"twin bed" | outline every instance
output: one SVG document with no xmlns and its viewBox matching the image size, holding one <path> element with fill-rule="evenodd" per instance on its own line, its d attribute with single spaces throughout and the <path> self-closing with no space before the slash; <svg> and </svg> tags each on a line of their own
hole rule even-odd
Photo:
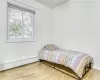
<svg viewBox="0 0 100 80">
<path fill-rule="evenodd" d="M 53 44 L 50 44 L 46 45 L 40 50 L 39 55 L 39 60 L 41 61 L 45 61 L 51 63 L 53 63 L 54 68 L 58 66 L 56 65 L 60 65 L 63 66 L 67 68 L 70 68 L 73 72 L 74 73 L 75 73 L 78 80 L 81 80 L 86 73 L 92 68 L 93 68 L 93 58 L 87 54 L 81 52 L 73 51 L 69 50 L 61 49 L 55 45 Z"/>
</svg>

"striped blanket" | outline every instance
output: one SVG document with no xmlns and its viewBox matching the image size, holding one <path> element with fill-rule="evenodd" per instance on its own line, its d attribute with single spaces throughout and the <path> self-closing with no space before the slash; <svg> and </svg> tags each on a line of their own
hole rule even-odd
<svg viewBox="0 0 100 80">
<path fill-rule="evenodd" d="M 87 54 L 82 53 L 82 52 L 73 51 L 69 50 L 59 49 L 58 48 L 55 50 L 48 50 L 48 49 L 44 47 L 44 48 L 41 49 L 39 55 L 39 59 L 48 61 L 59 64 L 66 66 L 70 68 L 81 78 L 82 78 L 83 71 L 85 66 L 91 62 L 92 64 L 93 62 L 93 58 L 91 57 Z M 93 65 L 92 66 L 93 68 Z"/>
</svg>

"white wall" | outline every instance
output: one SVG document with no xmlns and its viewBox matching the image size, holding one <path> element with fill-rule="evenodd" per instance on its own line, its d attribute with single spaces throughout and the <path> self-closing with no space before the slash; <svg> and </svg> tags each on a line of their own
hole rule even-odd
<svg viewBox="0 0 100 80">
<path fill-rule="evenodd" d="M 54 43 L 63 48 L 73 50 L 79 51 L 87 53 L 93 57 L 94 57 L 95 64 L 95 68 L 99 68 L 100 70 L 100 65 L 99 63 L 100 59 L 99 60 L 100 52 L 100 48 L 99 50 L 100 44 L 100 35 L 99 37 L 100 31 L 100 2 L 96 0 L 72 0 L 54 9 L 53 10 L 36 2 L 32 0 L 16 0 L 20 2 L 40 9 L 40 11 L 36 10 L 36 25 L 35 23 L 36 31 L 36 42 L 14 43 L 6 43 L 6 27 L 7 29 L 6 22 L 6 17 L 7 10 L 6 5 L 7 1 L 5 0 L 1 0 L 0 3 L 0 33 L 1 31 L 0 38 L 0 61 L 1 67 L 0 65 L 0 70 L 18 66 L 20 65 L 29 63 L 37 60 L 38 50 L 44 45 L 48 43 Z M 32 59 L 35 58 L 37 58 L 36 59 Z M 9 0 L 11 1 L 13 0 Z M 19 61 L 20 60 L 22 61 Z"/>
<path fill-rule="evenodd" d="M 67 49 L 78 51 L 80 51 L 86 53 L 87 53 L 93 57 L 95 62 L 95 68 L 96 68 L 100 69 L 100 61 L 99 63 L 100 59 L 100 2 L 95 0 L 73 0 L 69 1 L 69 2 L 62 5 L 54 9 L 55 23 L 54 36 L 55 40 L 54 43 L 55 43 L 61 47 Z"/>
<path fill-rule="evenodd" d="M 29 63 L 34 61 L 35 60 L 31 58 L 36 58 L 35 61 L 37 60 L 38 51 L 39 51 L 42 46 L 46 44 L 51 42 L 52 41 L 51 38 L 52 34 L 50 33 L 54 33 L 52 31 L 52 27 L 53 23 L 52 18 L 53 16 L 52 9 L 49 8 L 40 4 L 35 2 L 36 1 L 30 0 L 18 0 L 16 1 L 20 1 L 20 2 L 33 7 L 39 8 L 40 10 L 33 9 L 36 11 L 35 21 L 36 25 L 35 23 L 36 33 L 36 42 L 32 42 L 18 43 L 6 43 L 6 31 L 7 25 L 6 27 L 7 17 L 7 1 L 5 0 L 0 0 L 0 61 L 1 67 L 0 65 L 0 70 L 13 67 Z M 23 62 L 19 61 L 19 62 L 16 61 L 18 61 L 19 60 L 23 60 Z M 12 63 L 10 66 L 9 62 Z M 10 0 L 8 1 L 12 2 L 12 0 Z M 18 62 L 17 63 L 13 63 L 16 62 Z M 26 60 L 27 59 L 29 60 Z"/>
</svg>

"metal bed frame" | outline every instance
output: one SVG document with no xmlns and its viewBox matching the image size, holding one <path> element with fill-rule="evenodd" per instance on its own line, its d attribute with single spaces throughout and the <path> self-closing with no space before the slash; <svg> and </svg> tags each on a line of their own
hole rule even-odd
<svg viewBox="0 0 100 80">
<path fill-rule="evenodd" d="M 76 80 L 82 80 L 83 77 L 86 75 L 86 73 L 88 73 L 89 71 L 92 67 L 91 67 L 92 63 L 91 62 L 85 66 L 84 70 L 83 70 L 83 75 L 82 75 L 82 78 L 81 78 L 72 70 L 69 68 L 59 64 L 56 64 L 56 63 L 52 63 L 53 62 L 45 61 L 45 60 L 41 60 L 40 58 L 39 61 L 63 73 L 68 75 L 76 79 Z M 67 69 L 69 69 L 73 73 L 69 74 L 70 72 Z M 64 72 L 67 71 L 68 73 Z M 62 69 L 62 70 L 59 70 Z M 59 69 L 59 68 L 61 68 Z M 62 70 L 64 70 L 62 71 Z M 74 75 L 74 76 L 73 76 Z"/>
</svg>

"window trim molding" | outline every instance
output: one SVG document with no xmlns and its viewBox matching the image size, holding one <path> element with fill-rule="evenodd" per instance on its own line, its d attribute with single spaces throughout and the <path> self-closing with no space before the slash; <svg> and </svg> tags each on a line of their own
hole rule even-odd
<svg viewBox="0 0 100 80">
<path fill-rule="evenodd" d="M 32 9 L 28 8 L 25 8 L 29 6 L 24 6 L 21 4 L 13 2 L 14 3 L 10 2 L 7 1 L 7 7 L 6 5 L 7 9 L 6 12 L 7 10 L 6 14 L 7 12 L 7 19 L 6 17 L 7 21 L 7 26 L 6 30 L 7 28 L 6 32 L 7 36 L 6 34 L 6 42 L 9 43 L 16 43 L 29 42 L 36 42 L 36 34 L 35 30 L 36 32 L 35 25 L 35 16 L 34 16 L 34 20 L 33 18 L 34 22 L 33 26 L 34 24 L 33 29 L 33 37 L 31 38 L 18 38 L 20 39 L 16 38 L 18 39 L 14 38 L 14 39 L 9 38 L 9 29 L 8 31 L 9 27 L 9 23 L 8 18 L 9 20 L 9 14 L 8 16 L 9 12 L 8 13 L 9 9 L 8 4 L 9 4 L 20 7 L 24 9 L 29 10 L 34 12 L 34 15 L 36 14 L 36 11 Z"/>
</svg>

